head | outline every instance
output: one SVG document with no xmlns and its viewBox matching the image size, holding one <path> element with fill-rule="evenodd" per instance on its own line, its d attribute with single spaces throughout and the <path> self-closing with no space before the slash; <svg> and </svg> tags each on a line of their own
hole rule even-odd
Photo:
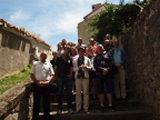
<svg viewBox="0 0 160 120">
<path fill-rule="evenodd" d="M 80 44 L 80 46 L 83 42 L 82 38 L 79 38 L 78 40 L 78 44 Z"/>
<path fill-rule="evenodd" d="M 111 39 L 111 35 L 110 34 L 106 34 L 105 37 L 105 41 L 106 39 L 110 40 Z"/>
<path fill-rule="evenodd" d="M 80 47 L 78 51 L 80 57 L 84 56 L 86 51 L 84 47 Z"/>
<path fill-rule="evenodd" d="M 92 46 L 97 42 L 93 39 L 95 38 L 90 38 L 89 42 L 91 46 L 92 44 Z"/>
<path fill-rule="evenodd" d="M 53 51 L 52 54 L 53 57 L 56 58 L 58 57 L 58 53 L 55 51 Z"/>
<path fill-rule="evenodd" d="M 57 45 L 58 52 L 59 51 L 63 50 L 62 49 L 62 46 L 60 41 Z"/>
<path fill-rule="evenodd" d="M 44 52 L 43 51 L 40 55 L 40 60 L 43 64 L 45 62 L 47 58 L 47 54 Z"/>
<path fill-rule="evenodd" d="M 66 39 L 62 39 L 61 43 L 62 47 L 65 47 L 67 43 Z"/>
<path fill-rule="evenodd" d="M 71 55 L 73 56 L 77 55 L 78 52 L 76 47 L 72 47 L 71 50 Z"/>
<path fill-rule="evenodd" d="M 104 47 L 107 48 L 110 46 L 110 40 L 108 39 L 107 38 L 104 42 Z"/>
<path fill-rule="evenodd" d="M 113 42 L 113 46 L 117 48 L 120 46 L 119 40 L 114 40 Z"/>
<path fill-rule="evenodd" d="M 66 46 L 62 53 L 62 55 L 66 56 L 70 55 L 71 49 L 69 46 Z"/>
<path fill-rule="evenodd" d="M 104 48 L 102 44 L 99 44 L 97 47 L 97 52 L 96 50 L 97 54 L 102 54 L 104 50 Z"/>
<path fill-rule="evenodd" d="M 67 42 L 66 46 L 71 48 L 72 46 L 72 42 Z"/>
</svg>

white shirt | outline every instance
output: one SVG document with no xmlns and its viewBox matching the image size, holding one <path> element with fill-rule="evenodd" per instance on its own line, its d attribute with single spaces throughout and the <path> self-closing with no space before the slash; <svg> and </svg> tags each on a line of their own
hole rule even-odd
<svg viewBox="0 0 160 120">
<path fill-rule="evenodd" d="M 32 68 L 31 73 L 34 74 L 34 75 L 37 81 L 38 80 L 50 80 L 48 79 L 52 76 L 50 75 L 54 75 L 55 74 L 52 66 L 50 62 L 46 61 L 47 62 L 43 63 L 40 61 L 35 61 L 33 64 Z"/>
<path fill-rule="evenodd" d="M 88 69 L 91 69 L 91 62 L 89 58 L 85 56 L 84 57 L 84 64 L 88 66 L 87 69 L 84 69 L 85 77 L 85 78 L 89 78 L 89 73 Z M 75 73 L 75 77 L 77 80 L 78 69 L 79 71 L 78 64 L 78 60 L 79 56 L 77 57 L 73 60 L 73 70 Z"/>
</svg>

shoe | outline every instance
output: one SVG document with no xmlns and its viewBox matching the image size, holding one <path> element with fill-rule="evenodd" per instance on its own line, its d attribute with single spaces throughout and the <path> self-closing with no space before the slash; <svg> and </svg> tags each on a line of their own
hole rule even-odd
<svg viewBox="0 0 160 120">
<path fill-rule="evenodd" d="M 86 114 L 90 114 L 90 113 L 87 109 L 85 112 Z"/>
<path fill-rule="evenodd" d="M 81 113 L 81 110 L 78 110 L 74 113 L 79 114 Z"/>
<path fill-rule="evenodd" d="M 104 105 L 100 105 L 100 111 L 103 112 L 105 108 Z"/>
<path fill-rule="evenodd" d="M 58 109 L 60 110 L 57 110 L 57 114 L 62 114 L 62 110 Z"/>
<path fill-rule="evenodd" d="M 73 110 L 71 109 L 70 109 L 67 111 L 71 114 L 73 114 Z"/>
<path fill-rule="evenodd" d="M 113 106 L 108 106 L 110 112 L 111 111 L 115 111 Z"/>
<path fill-rule="evenodd" d="M 128 101 L 127 100 L 127 98 L 122 98 L 121 100 L 124 102 Z"/>
</svg>

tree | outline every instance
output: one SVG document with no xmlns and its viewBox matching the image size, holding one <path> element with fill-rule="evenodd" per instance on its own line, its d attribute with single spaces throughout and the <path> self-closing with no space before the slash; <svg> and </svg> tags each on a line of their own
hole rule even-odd
<svg viewBox="0 0 160 120">
<path fill-rule="evenodd" d="M 141 9 L 136 5 L 132 3 L 133 4 L 117 5 L 107 4 L 106 10 L 99 15 L 91 24 L 91 26 L 93 29 L 97 29 L 98 32 L 97 33 L 98 42 L 103 42 L 103 37 L 104 37 L 106 33 L 110 33 L 111 35 L 118 36 L 122 33 L 130 31 L 132 29 L 132 25 L 133 25 Z"/>
</svg>

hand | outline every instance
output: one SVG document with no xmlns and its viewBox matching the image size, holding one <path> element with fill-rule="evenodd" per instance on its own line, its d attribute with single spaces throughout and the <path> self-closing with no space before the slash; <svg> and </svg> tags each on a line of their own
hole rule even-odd
<svg viewBox="0 0 160 120">
<path fill-rule="evenodd" d="M 67 75 L 67 77 L 72 78 L 72 76 L 74 75 L 71 74 Z"/>
<path fill-rule="evenodd" d="M 120 64 L 115 64 L 116 67 L 120 67 L 122 65 Z"/>
<path fill-rule="evenodd" d="M 80 67 L 81 68 L 87 68 L 87 65 L 82 64 Z"/>
<path fill-rule="evenodd" d="M 57 76 L 53 76 L 49 83 L 50 84 L 54 84 L 57 79 Z"/>
<path fill-rule="evenodd" d="M 46 80 L 39 80 L 38 83 L 39 86 L 42 87 L 43 87 L 49 84 L 50 81 Z"/>
<path fill-rule="evenodd" d="M 104 70 L 103 68 L 103 73 L 101 74 L 106 75 L 108 74 L 108 69 L 106 68 Z"/>
</svg>

